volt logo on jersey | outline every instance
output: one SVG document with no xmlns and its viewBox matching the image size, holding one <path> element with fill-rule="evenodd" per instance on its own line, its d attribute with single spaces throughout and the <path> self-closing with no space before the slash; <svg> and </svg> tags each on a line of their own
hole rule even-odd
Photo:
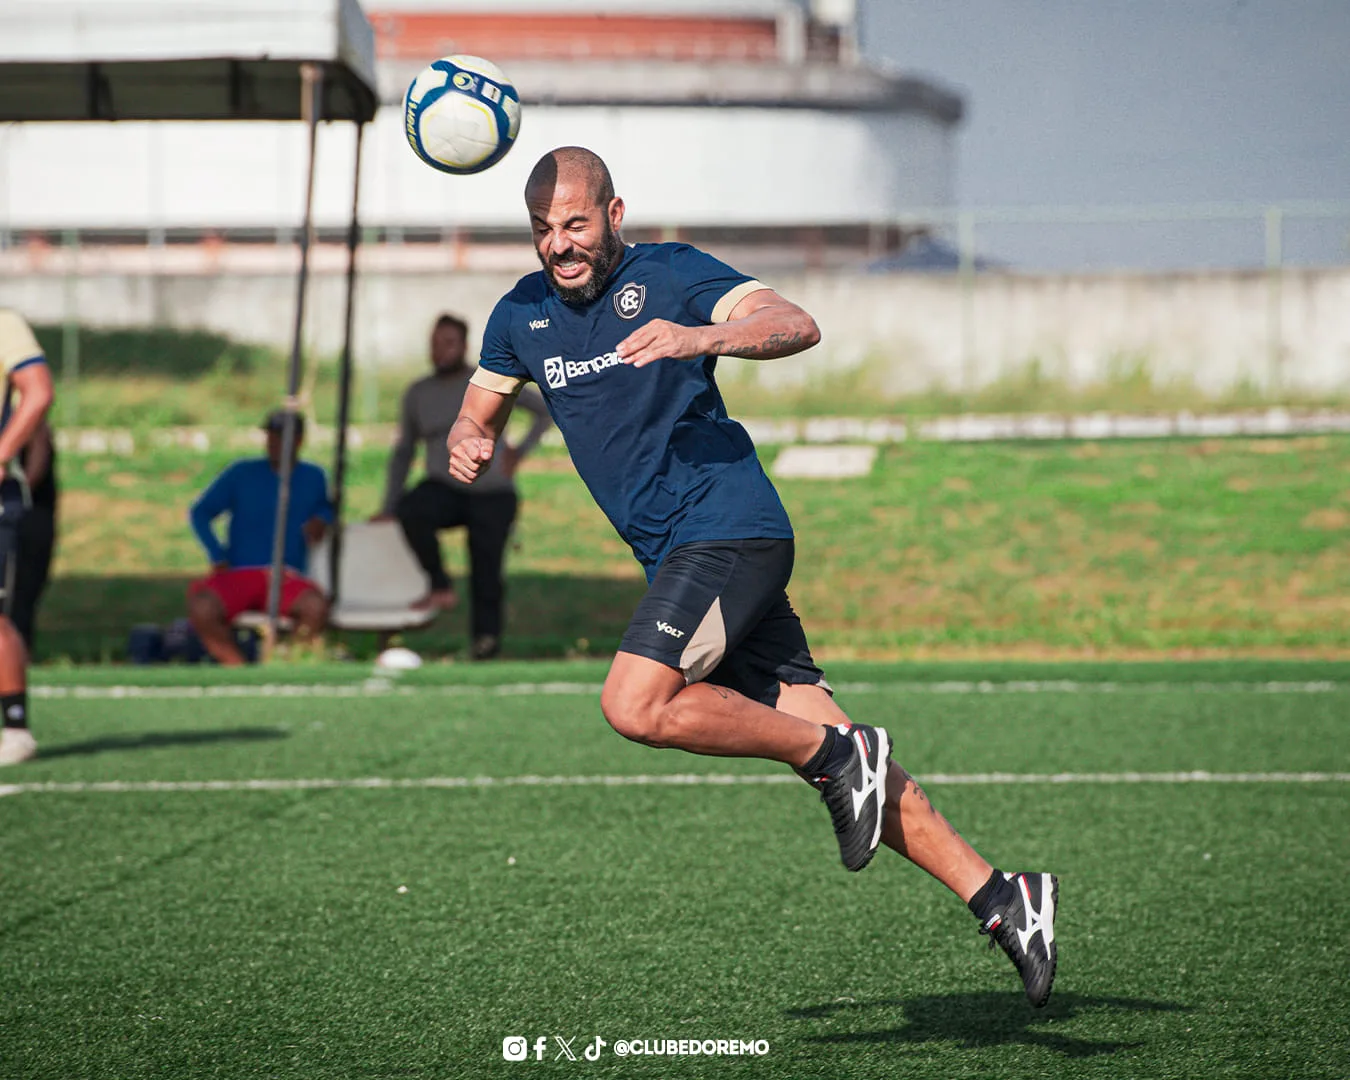
<svg viewBox="0 0 1350 1080">
<path fill-rule="evenodd" d="M 613 296 L 613 302 L 615 310 L 619 317 L 626 320 L 634 319 L 642 310 L 645 303 L 646 286 L 630 282 L 622 286 Z"/>
</svg>

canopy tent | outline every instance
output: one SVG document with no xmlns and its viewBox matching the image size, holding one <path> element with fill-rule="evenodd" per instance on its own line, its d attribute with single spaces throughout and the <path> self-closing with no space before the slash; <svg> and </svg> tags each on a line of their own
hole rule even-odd
<svg viewBox="0 0 1350 1080">
<path fill-rule="evenodd" d="M 157 120 L 280 120 L 301 118 L 301 63 L 319 64 L 324 74 L 320 119 L 369 122 L 377 106 L 373 31 L 356 0 L 110 0 L 9 0 L 0 7 L 0 121 Z"/>
<path fill-rule="evenodd" d="M 296 311 L 285 402 L 293 419 L 300 382 L 301 342 L 311 240 L 316 133 L 319 120 L 348 120 L 357 124 L 356 160 L 349 234 L 344 343 L 341 356 L 334 485 L 337 520 L 332 558 L 334 588 L 338 575 L 352 358 L 351 349 L 362 132 L 378 108 L 373 31 L 356 0 L 82 0 L 8 0 L 0 6 L 0 122 L 152 120 L 304 120 L 308 129 L 308 179 L 300 241 Z M 286 424 L 267 621 L 274 638 L 278 616 L 295 425 Z"/>
</svg>

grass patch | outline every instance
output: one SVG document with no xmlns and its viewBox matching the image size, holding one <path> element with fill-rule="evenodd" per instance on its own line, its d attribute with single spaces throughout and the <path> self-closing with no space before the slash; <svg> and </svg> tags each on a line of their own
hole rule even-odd
<svg viewBox="0 0 1350 1080">
<path fill-rule="evenodd" d="M 1313 395 L 1290 389 L 1270 391 L 1242 381 L 1217 394 L 1203 392 L 1190 381 L 1158 379 L 1146 355 L 1126 354 L 1109 360 L 1104 378 L 1087 385 L 1071 384 L 1054 372 L 1054 365 L 1036 357 L 976 392 L 933 389 L 912 393 L 895 390 L 896 356 L 874 356 L 857 365 L 794 382 L 765 381 L 757 365 L 731 360 L 719 365 L 718 378 L 734 415 L 771 418 L 922 416 L 975 413 L 1198 412 L 1283 405 L 1294 407 L 1350 407 L 1350 390 Z M 288 358 L 281 351 L 208 332 L 156 327 L 106 330 L 79 328 L 79 380 L 62 379 L 53 414 L 57 426 L 125 427 L 143 431 L 169 425 L 221 427 L 251 426 L 283 396 Z M 421 364 L 359 368 L 353 374 L 352 419 L 362 423 L 396 422 L 405 385 L 426 370 Z M 333 356 L 306 359 L 304 385 L 311 415 L 329 424 L 336 415 L 338 367 Z M 64 329 L 58 325 L 34 328 L 56 373 L 67 375 Z"/>
<path fill-rule="evenodd" d="M 1085 384 L 1074 384 L 1055 374 L 1049 365 L 1035 358 L 982 387 L 968 392 L 935 387 L 918 393 L 900 393 L 894 389 L 895 357 L 872 357 L 854 367 L 831 371 L 793 384 L 764 383 L 755 367 L 723 361 L 718 370 L 718 379 L 733 415 L 762 417 L 889 416 L 920 417 L 966 413 L 999 414 L 1166 413 L 1185 411 L 1197 413 L 1262 408 L 1279 405 L 1297 408 L 1342 408 L 1350 406 L 1350 391 L 1310 393 L 1289 389 L 1270 391 L 1244 380 L 1213 394 L 1184 379 L 1162 379 L 1154 374 L 1148 357 L 1130 354 L 1110 358 L 1104 378 Z"/>
<path fill-rule="evenodd" d="M 906 444 L 884 447 L 870 477 L 834 482 L 792 480 L 778 485 L 798 531 L 797 567 L 791 592 L 817 651 L 828 657 L 1120 657 L 1236 654 L 1346 656 L 1350 607 L 1350 437 L 1301 439 L 973 445 Z M 186 521 L 187 505 L 232 455 L 154 449 L 130 458 L 64 455 L 60 550 L 41 624 L 39 660 L 117 658 L 133 623 L 169 620 L 181 613 L 185 582 L 205 568 Z M 520 480 L 524 503 L 509 561 L 507 654 L 520 657 L 602 656 L 616 646 L 643 586 L 641 573 L 560 452 L 547 450 L 527 463 Z M 358 519 L 375 511 L 381 498 L 386 452 L 367 448 L 351 456 L 349 513 Z M 407 639 L 409 645 L 430 656 L 461 655 L 468 645 L 462 611 Z M 452 571 L 463 579 L 466 565 L 461 534 L 444 541 Z M 365 656 L 374 639 L 358 636 L 346 646 Z"/>
</svg>

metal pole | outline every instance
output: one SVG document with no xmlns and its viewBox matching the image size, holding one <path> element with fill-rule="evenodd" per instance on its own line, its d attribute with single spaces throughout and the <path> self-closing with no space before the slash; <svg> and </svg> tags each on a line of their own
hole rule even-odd
<svg viewBox="0 0 1350 1080">
<path fill-rule="evenodd" d="M 1271 391 L 1277 394 L 1282 390 L 1283 346 L 1282 317 L 1282 239 L 1283 211 L 1281 207 L 1268 207 L 1265 214 L 1265 253 L 1267 284 L 1267 321 L 1268 385 Z"/>
<path fill-rule="evenodd" d="M 300 263 L 297 279 L 297 300 L 285 406 L 287 415 L 283 434 L 276 518 L 273 541 L 272 563 L 268 594 L 265 655 L 269 655 L 277 636 L 285 551 L 286 527 L 289 509 L 291 476 L 296 444 L 295 422 L 301 373 L 302 341 L 309 258 L 313 225 L 313 207 L 317 130 L 323 81 L 322 68 L 316 63 L 301 64 L 301 113 L 308 130 L 307 180 L 303 220 L 300 236 Z"/>
<path fill-rule="evenodd" d="M 340 595 L 343 510 L 345 487 L 346 458 L 352 367 L 352 343 L 358 247 L 361 238 L 358 217 L 362 142 L 365 124 L 358 122 L 356 126 L 355 165 L 353 182 L 352 209 L 347 240 L 348 257 L 344 335 L 340 366 L 336 426 L 333 497 L 335 512 L 335 520 L 330 550 L 330 600 L 335 607 Z"/>
<path fill-rule="evenodd" d="M 362 338 L 363 348 L 362 371 L 360 389 L 362 399 L 361 406 L 361 414 L 364 422 L 373 423 L 378 420 L 380 395 L 376 357 L 368 320 L 363 327 Z M 377 243 L 379 239 L 378 230 L 368 226 L 363 231 L 363 243 L 369 245 Z M 363 281 L 363 291 L 370 306 L 374 307 L 372 295 L 371 278 L 369 274 Z"/>
<path fill-rule="evenodd" d="M 975 217 L 972 211 L 962 211 L 957 215 L 959 256 L 958 271 L 960 281 L 962 372 L 964 394 L 973 395 L 976 389 L 975 320 Z"/>
<path fill-rule="evenodd" d="M 77 270 L 79 239 L 77 231 L 67 230 L 64 234 L 65 262 L 62 343 L 62 392 L 66 399 L 66 422 L 73 427 L 79 424 L 80 333 L 77 296 L 78 285 Z"/>
</svg>

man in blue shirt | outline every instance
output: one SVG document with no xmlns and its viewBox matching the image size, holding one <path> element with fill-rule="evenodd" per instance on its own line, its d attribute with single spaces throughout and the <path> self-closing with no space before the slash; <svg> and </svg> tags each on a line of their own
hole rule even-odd
<svg viewBox="0 0 1350 1080">
<path fill-rule="evenodd" d="M 634 741 L 708 755 L 756 757 L 784 762 L 820 791 L 829 809 L 846 869 L 862 870 L 883 841 L 960 895 L 1017 967 L 1033 1006 L 1047 1003 L 1057 958 L 1053 927 L 1058 881 L 1048 873 L 1003 874 L 978 855 L 935 810 L 913 778 L 891 760 L 886 730 L 852 723 L 836 703 L 785 594 L 793 563 L 793 529 L 745 431 L 728 417 L 713 375 L 718 356 L 773 359 L 798 353 L 820 340 L 814 319 L 764 285 L 685 244 L 625 245 L 619 235 L 625 210 L 603 161 L 586 149 L 567 146 L 544 156 L 530 174 L 525 196 L 542 271 L 526 276 L 497 306 L 487 324 L 480 361 L 448 440 L 451 476 L 473 482 L 491 461 L 514 396 L 525 382 L 536 382 L 592 495 L 645 568 L 649 584 L 606 678 L 601 709 L 613 728 Z"/>
<path fill-rule="evenodd" d="M 263 426 L 267 434 L 267 457 L 237 461 L 225 469 L 190 508 L 190 522 L 211 563 L 212 573 L 189 586 L 188 615 L 207 652 L 223 665 L 237 665 L 245 662 L 229 627 L 233 619 L 247 611 L 265 611 L 271 577 L 272 556 L 286 411 L 278 410 L 269 415 Z M 326 626 L 329 607 L 321 588 L 307 577 L 309 545 L 320 543 L 334 517 L 324 472 L 319 466 L 298 460 L 293 463 L 284 544 L 285 571 L 281 589 L 280 613 L 294 620 L 300 637 L 315 640 Z M 227 541 L 222 545 L 212 525 L 223 514 L 229 514 Z M 303 440 L 303 418 L 294 415 L 296 454 Z"/>
</svg>

